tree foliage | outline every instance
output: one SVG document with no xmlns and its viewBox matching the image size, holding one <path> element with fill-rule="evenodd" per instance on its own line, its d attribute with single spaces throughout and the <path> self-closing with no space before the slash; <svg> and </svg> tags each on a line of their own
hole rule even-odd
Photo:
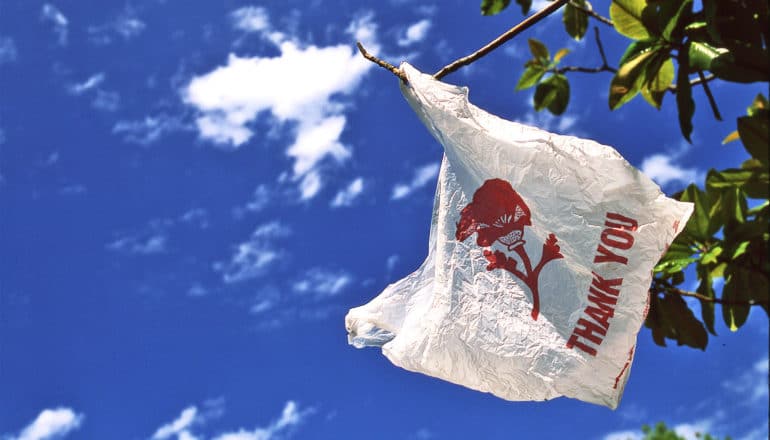
<svg viewBox="0 0 770 440">
<path fill-rule="evenodd" d="M 655 109 L 660 109 L 667 94 L 674 94 L 681 133 L 686 140 L 691 141 L 695 103 L 692 97 L 693 87 L 703 87 L 715 118 L 722 119 L 709 86 L 710 80 L 745 84 L 767 83 L 770 79 L 768 4 L 766 0 L 703 0 L 697 11 L 693 0 L 611 0 L 607 18 L 596 12 L 587 0 L 571 0 L 563 9 L 562 21 L 568 36 L 579 41 L 585 39 L 590 19 L 596 19 L 630 41 L 616 68 L 608 64 L 597 28 L 595 34 L 603 65 L 596 67 L 560 66 L 570 51 L 562 48 L 553 54 L 543 43 L 533 38 L 528 41 L 532 58 L 527 61 L 516 86 L 517 91 L 534 87 L 533 104 L 537 112 L 545 109 L 558 116 L 568 108 L 570 94 L 568 72 L 611 72 L 608 106 L 615 111 L 639 95 Z M 762 307 L 768 314 L 770 262 L 768 258 L 768 225 L 770 221 L 768 162 L 770 109 L 766 97 L 759 93 L 750 104 L 745 115 L 736 116 L 736 130 L 725 137 L 723 143 L 739 140 L 752 158 L 732 168 L 710 171 L 700 187 L 693 183 L 674 196 L 695 204 L 695 211 L 683 230 L 656 266 L 651 291 L 651 307 L 645 325 L 651 329 L 654 341 L 664 347 L 668 338 L 681 345 L 705 349 L 709 333 L 716 336 L 715 325 L 718 304 L 724 322 L 732 332 L 745 323 L 751 308 Z M 483 0 L 481 6 L 483 15 L 499 14 L 511 4 L 509 0 Z M 697 292 L 681 290 L 687 274 L 698 278 Z M 697 298 L 701 311 L 699 319 L 684 300 L 686 296 Z M 531 0 L 517 0 L 523 14 L 528 14 Z M 669 438 L 662 434 L 650 437 L 657 427 L 644 438 L 657 439 Z"/>
</svg>

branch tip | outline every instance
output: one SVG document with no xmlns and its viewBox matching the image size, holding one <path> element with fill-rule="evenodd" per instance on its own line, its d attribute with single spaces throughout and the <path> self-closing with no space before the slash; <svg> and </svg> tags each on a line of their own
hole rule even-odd
<svg viewBox="0 0 770 440">
<path fill-rule="evenodd" d="M 372 62 L 385 69 L 389 71 L 401 79 L 404 83 L 408 82 L 406 75 L 402 70 L 387 62 L 376 57 L 368 52 L 364 47 L 361 42 L 356 42 L 356 45 L 363 57 Z"/>
</svg>

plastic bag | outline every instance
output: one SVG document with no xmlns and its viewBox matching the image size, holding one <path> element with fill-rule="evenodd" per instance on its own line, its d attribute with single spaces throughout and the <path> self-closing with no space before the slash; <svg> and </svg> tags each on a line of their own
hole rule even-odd
<svg viewBox="0 0 770 440">
<path fill-rule="evenodd" d="M 390 286 L 366 305 L 350 310 L 345 320 L 350 343 L 356 347 L 375 346 L 395 365 L 514 401 L 543 400 L 564 396 L 616 408 L 628 378 L 637 336 L 647 312 L 652 269 L 692 213 L 693 205 L 667 198 L 654 183 L 611 148 L 589 140 L 555 134 L 498 118 L 468 103 L 468 89 L 439 82 L 404 63 L 401 67 L 409 79 L 401 90 L 412 108 L 445 150 L 436 191 L 430 232 L 428 257 L 417 271 Z"/>
</svg>

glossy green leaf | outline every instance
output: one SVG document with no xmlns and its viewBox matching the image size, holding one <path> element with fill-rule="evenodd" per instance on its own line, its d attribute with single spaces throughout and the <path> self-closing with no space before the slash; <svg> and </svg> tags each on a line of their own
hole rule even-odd
<svg viewBox="0 0 770 440">
<path fill-rule="evenodd" d="M 545 73 L 545 71 L 542 67 L 536 66 L 530 66 L 525 69 L 516 86 L 516 90 L 521 90 L 532 87 L 538 83 Z"/>
<path fill-rule="evenodd" d="M 699 266 L 697 272 L 700 282 L 696 292 L 707 298 L 714 298 L 715 294 L 713 288 L 713 284 L 712 275 L 706 266 Z M 716 335 L 714 326 L 715 322 L 715 307 L 713 301 L 704 300 L 700 299 L 701 311 L 701 318 L 707 329 L 711 334 Z"/>
<path fill-rule="evenodd" d="M 644 75 L 647 63 L 650 61 L 655 53 L 653 50 L 647 49 L 622 64 L 613 78 L 610 85 L 609 103 L 610 109 L 614 110 L 631 100 L 638 92 L 644 80 Z"/>
<path fill-rule="evenodd" d="M 666 53 L 659 52 L 655 57 L 663 57 L 663 63 L 658 63 L 654 66 L 656 71 L 648 73 L 646 86 L 650 91 L 657 92 L 665 92 L 672 83 L 674 79 L 674 67 L 673 63 Z"/>
<path fill-rule="evenodd" d="M 536 89 L 534 96 L 534 105 L 536 110 L 539 111 L 546 108 L 555 115 L 560 115 L 565 111 L 569 102 L 570 94 L 569 82 L 565 76 L 560 74 L 555 74 L 540 83 Z"/>
<path fill-rule="evenodd" d="M 770 137 L 768 133 L 770 129 L 770 112 L 765 109 L 755 111 L 752 116 L 746 116 L 738 118 L 737 125 L 739 135 L 744 146 L 751 156 L 759 161 L 766 167 L 768 167 L 768 152 L 770 143 Z"/>
<path fill-rule="evenodd" d="M 689 68 L 688 49 L 680 52 L 678 57 L 679 65 L 677 75 L 677 88 L 676 99 L 678 112 L 678 116 L 681 133 L 687 141 L 691 142 L 691 134 L 693 129 L 692 120 L 695 110 L 695 104 L 692 98 L 692 91 L 689 79 Z"/>
<path fill-rule="evenodd" d="M 722 246 L 716 245 L 711 248 L 701 256 L 701 260 L 700 263 L 704 265 L 708 265 L 716 263 L 718 257 L 722 254 L 723 250 Z"/>
<path fill-rule="evenodd" d="M 763 199 L 767 199 L 769 194 L 770 177 L 766 169 L 728 169 L 717 172 L 713 171 L 709 172 L 706 184 L 708 188 L 722 188 L 737 187 L 746 193 L 749 197 Z"/>
<path fill-rule="evenodd" d="M 666 275 L 670 275 L 676 272 L 680 272 L 694 262 L 698 261 L 700 259 L 696 257 L 685 257 L 681 258 L 673 259 L 658 263 L 654 268 L 654 273 L 661 273 Z"/>
<path fill-rule="evenodd" d="M 578 6 L 585 8 L 587 7 L 587 0 L 574 0 L 567 4 L 563 13 L 563 22 L 567 33 L 576 40 L 581 40 L 584 36 L 588 27 L 588 15 L 581 10 Z"/>
<path fill-rule="evenodd" d="M 642 13 L 646 5 L 646 0 L 613 0 L 610 6 L 610 17 L 614 24 L 616 30 L 623 35 L 635 40 L 648 39 L 651 35 L 646 28 L 642 21 Z"/>
<path fill-rule="evenodd" d="M 717 48 L 703 42 L 693 41 L 688 46 L 689 51 L 688 55 L 691 68 L 694 70 L 711 70 L 712 61 L 721 55 L 727 52 L 727 50 L 723 48 Z"/>
<path fill-rule="evenodd" d="M 689 220 L 685 228 L 685 232 L 696 239 L 702 241 L 708 240 L 713 235 L 709 233 L 709 216 L 710 204 L 707 195 L 694 184 L 690 184 L 685 190 L 680 200 L 694 203 L 694 211 Z"/>
<path fill-rule="evenodd" d="M 770 76 L 770 52 L 766 49 L 755 47 L 731 47 L 729 51 L 722 53 L 711 61 L 710 70 L 718 77 L 725 80 L 742 83 L 762 82 L 766 82 Z"/>
<path fill-rule="evenodd" d="M 687 0 L 681 3 L 681 4 L 674 14 L 663 13 L 661 18 L 665 17 L 667 20 L 662 32 L 662 37 L 668 41 L 677 40 L 687 20 L 684 18 L 689 18 L 689 13 L 692 9 L 692 0 Z M 669 1 L 665 4 L 675 4 Z"/>
<path fill-rule="evenodd" d="M 546 46 L 540 41 L 534 38 L 528 39 L 528 44 L 531 52 L 533 56 L 540 61 L 546 61 L 542 64 L 546 64 L 550 59 L 550 55 L 548 50 Z"/>
<path fill-rule="evenodd" d="M 482 0 L 481 5 L 481 11 L 482 15 L 494 15 L 499 13 L 510 5 L 510 0 Z"/>
</svg>

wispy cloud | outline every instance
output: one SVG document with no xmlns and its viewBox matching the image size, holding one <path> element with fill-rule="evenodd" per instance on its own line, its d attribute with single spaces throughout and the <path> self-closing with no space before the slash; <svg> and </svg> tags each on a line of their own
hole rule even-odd
<svg viewBox="0 0 770 440">
<path fill-rule="evenodd" d="M 163 135 L 174 132 L 191 129 L 191 127 L 183 122 L 181 118 L 164 114 L 160 114 L 156 116 L 148 116 L 141 120 L 125 120 L 119 121 L 113 126 L 112 133 L 123 136 L 124 141 L 138 144 L 146 146 L 158 141 Z"/>
<path fill-rule="evenodd" d="M 262 33 L 275 44 L 280 54 L 274 57 L 241 57 L 231 53 L 226 64 L 208 73 L 193 78 L 184 90 L 183 101 L 200 111 L 196 124 L 200 137 L 211 142 L 236 148 L 247 142 L 255 134 L 250 126 L 261 113 L 268 112 L 278 123 L 292 123 L 294 141 L 287 147 L 287 155 L 295 160 L 291 179 L 299 183 L 300 198 L 305 200 L 314 197 L 323 186 L 323 179 L 318 165 L 328 158 L 341 163 L 350 157 L 352 151 L 340 141 L 347 122 L 344 112 L 345 106 L 334 98 L 352 94 L 371 65 L 362 58 L 347 44 L 323 47 L 301 43 L 283 34 L 272 31 L 265 9 L 249 7 L 233 11 L 232 16 L 235 28 Z M 369 16 L 354 21 L 347 31 L 355 36 L 367 39 L 376 48 L 375 32 L 376 26 Z"/>
<path fill-rule="evenodd" d="M 56 438 L 62 438 L 78 428 L 83 422 L 84 418 L 84 414 L 79 414 L 70 408 L 62 407 L 52 409 L 45 409 L 28 425 L 20 431 L 18 435 L 9 437 L 10 440 L 52 440 Z"/>
<path fill-rule="evenodd" d="M 350 182 L 350 184 L 346 187 L 338 192 L 330 204 L 330 206 L 336 208 L 338 207 L 351 206 L 357 197 L 360 196 L 364 189 L 364 181 L 362 177 L 359 177 Z"/>
<path fill-rule="evenodd" d="M 11 37 L 0 36 L 0 65 L 13 62 L 17 60 L 18 54 L 16 46 L 14 41 Z"/>
<path fill-rule="evenodd" d="M 111 250 L 127 254 L 138 255 L 147 255 L 163 253 L 167 250 L 167 237 L 161 233 L 151 233 L 145 234 L 122 237 L 108 244 L 107 248 Z"/>
<path fill-rule="evenodd" d="M 275 243 L 277 239 L 286 237 L 291 234 L 291 230 L 277 222 L 269 222 L 257 227 L 248 240 L 237 245 L 233 254 L 228 262 L 218 262 L 214 264 L 214 269 L 222 273 L 222 278 L 225 283 L 229 284 L 241 282 L 262 276 L 274 264 L 281 258 L 285 257 L 286 253 L 283 249 L 277 247 Z"/>
<path fill-rule="evenodd" d="M 235 431 L 224 432 L 207 438 L 214 440 L 274 440 L 280 438 L 284 439 L 289 437 L 292 429 L 297 427 L 309 416 L 315 412 L 313 408 L 300 409 L 298 404 L 294 401 L 287 401 L 279 417 L 264 427 L 258 427 L 251 429 L 242 428 Z M 191 406 L 184 409 L 176 419 L 160 427 L 151 438 L 151 440 L 163 440 L 175 438 L 179 440 L 202 440 L 208 437 L 201 436 L 194 433 L 196 427 L 202 427 L 209 419 L 220 416 L 223 412 L 222 408 L 219 413 L 212 413 L 212 406 L 200 412 L 196 406 Z"/>
<path fill-rule="evenodd" d="M 57 35 L 58 44 L 62 45 L 66 45 L 68 41 L 68 31 L 69 21 L 65 15 L 55 6 L 49 3 L 43 5 L 41 12 L 41 18 L 44 22 L 48 22 L 52 24 L 54 33 Z"/>
<path fill-rule="evenodd" d="M 439 168 L 439 164 L 433 163 L 421 167 L 416 170 L 410 183 L 401 183 L 394 186 L 392 192 L 391 199 L 396 200 L 401 199 L 406 197 L 416 190 L 426 185 L 434 179 L 438 174 Z"/>
<path fill-rule="evenodd" d="M 269 16 L 265 8 L 252 6 L 246 6 L 231 12 L 231 18 L 234 28 L 247 32 L 260 32 L 268 30 L 270 27 L 270 23 Z"/>
<path fill-rule="evenodd" d="M 89 38 L 92 43 L 99 45 L 106 45 L 112 43 L 115 36 L 120 36 L 125 40 L 129 40 L 138 36 L 145 30 L 146 24 L 138 16 L 135 10 L 132 7 L 128 6 L 113 19 L 103 24 L 95 26 L 89 26 L 88 29 Z"/>
<path fill-rule="evenodd" d="M 91 76 L 82 82 L 74 84 L 68 87 L 69 92 L 75 95 L 80 95 L 98 86 L 105 81 L 105 74 L 100 72 Z"/>
<path fill-rule="evenodd" d="M 304 294 L 313 294 L 317 299 L 321 299 L 335 296 L 342 292 L 346 287 L 350 285 L 353 279 L 351 275 L 345 272 L 337 271 L 331 271 L 319 268 L 313 268 L 306 272 L 302 278 L 294 282 L 292 287 L 294 291 Z"/>
<path fill-rule="evenodd" d="M 408 46 L 422 41 L 427 35 L 431 26 L 431 21 L 428 19 L 423 19 L 407 27 L 397 41 L 399 46 Z"/>
<path fill-rule="evenodd" d="M 740 374 L 722 382 L 722 386 L 730 392 L 743 396 L 744 402 L 748 405 L 753 405 L 768 398 L 768 358 L 767 356 L 754 363 L 751 368 L 747 369 Z"/>
</svg>

